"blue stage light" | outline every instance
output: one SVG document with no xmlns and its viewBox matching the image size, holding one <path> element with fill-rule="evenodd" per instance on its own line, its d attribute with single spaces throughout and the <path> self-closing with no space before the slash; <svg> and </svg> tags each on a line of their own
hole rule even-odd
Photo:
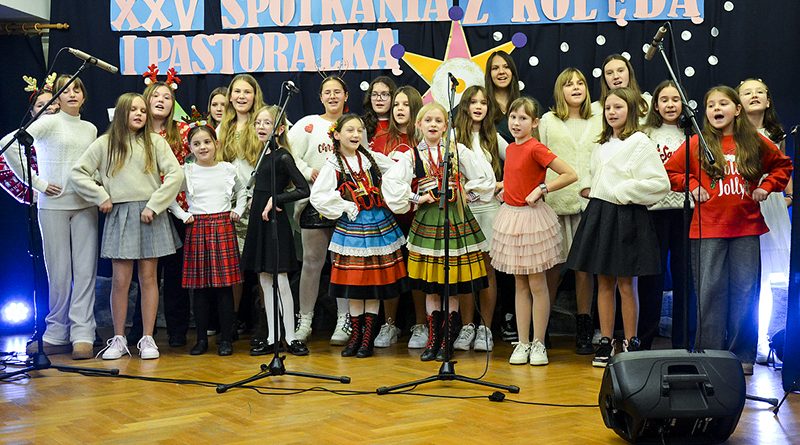
<svg viewBox="0 0 800 445">
<path fill-rule="evenodd" d="M 22 324 L 30 320 L 32 312 L 30 305 L 24 302 L 16 301 L 10 301 L 5 304 L 0 312 L 0 316 L 5 324 L 17 325 Z"/>
</svg>

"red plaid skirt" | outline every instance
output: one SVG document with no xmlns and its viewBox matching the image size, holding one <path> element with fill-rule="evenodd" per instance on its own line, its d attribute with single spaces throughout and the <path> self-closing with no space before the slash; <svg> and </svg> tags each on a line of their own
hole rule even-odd
<svg viewBox="0 0 800 445">
<path fill-rule="evenodd" d="M 230 212 L 202 215 L 194 215 L 194 223 L 187 225 L 186 239 L 184 246 L 184 256 L 182 286 L 186 288 L 201 288 L 230 286 L 243 281 L 240 269 L 238 244 L 233 223 L 230 217 Z"/>
</svg>

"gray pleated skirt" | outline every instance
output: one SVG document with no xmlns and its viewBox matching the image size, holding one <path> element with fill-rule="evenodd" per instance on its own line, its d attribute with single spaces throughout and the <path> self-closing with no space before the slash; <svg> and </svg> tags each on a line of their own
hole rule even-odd
<svg viewBox="0 0 800 445">
<path fill-rule="evenodd" d="M 182 245 L 179 236 L 166 212 L 157 215 L 150 224 L 141 223 L 140 216 L 146 205 L 147 201 L 134 201 L 136 202 L 115 203 L 110 213 L 106 216 L 105 220 L 100 254 L 102 258 L 115 259 L 137 259 L 158 258 L 175 253 Z"/>
</svg>

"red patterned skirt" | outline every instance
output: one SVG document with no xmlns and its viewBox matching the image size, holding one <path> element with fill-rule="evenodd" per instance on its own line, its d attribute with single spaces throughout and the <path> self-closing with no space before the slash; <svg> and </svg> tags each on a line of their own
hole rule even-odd
<svg viewBox="0 0 800 445">
<path fill-rule="evenodd" d="M 238 244 L 233 223 L 230 217 L 230 212 L 224 212 L 215 214 L 199 215 L 194 215 L 194 222 L 187 225 L 186 239 L 184 246 L 184 256 L 182 286 L 186 288 L 201 288 L 230 286 L 243 281 L 240 269 Z"/>
</svg>

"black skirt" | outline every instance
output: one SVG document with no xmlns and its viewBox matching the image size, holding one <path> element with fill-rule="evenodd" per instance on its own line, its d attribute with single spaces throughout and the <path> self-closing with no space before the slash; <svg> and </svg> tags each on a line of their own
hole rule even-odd
<svg viewBox="0 0 800 445">
<path fill-rule="evenodd" d="M 286 209 L 277 213 L 277 241 L 273 239 L 271 232 L 271 222 L 263 221 L 262 212 L 269 199 L 269 193 L 256 190 L 253 196 L 250 209 L 250 217 L 242 257 L 242 267 L 245 271 L 273 273 L 284 273 L 293 272 L 299 269 L 294 243 L 293 235 Z M 277 271 L 274 262 L 276 248 L 278 252 Z"/>
<path fill-rule="evenodd" d="M 635 276 L 652 275 L 661 273 L 660 254 L 656 231 L 647 208 L 641 205 L 619 205 L 598 199 L 592 198 L 581 218 L 566 264 L 570 269 L 608 276 Z"/>
</svg>

